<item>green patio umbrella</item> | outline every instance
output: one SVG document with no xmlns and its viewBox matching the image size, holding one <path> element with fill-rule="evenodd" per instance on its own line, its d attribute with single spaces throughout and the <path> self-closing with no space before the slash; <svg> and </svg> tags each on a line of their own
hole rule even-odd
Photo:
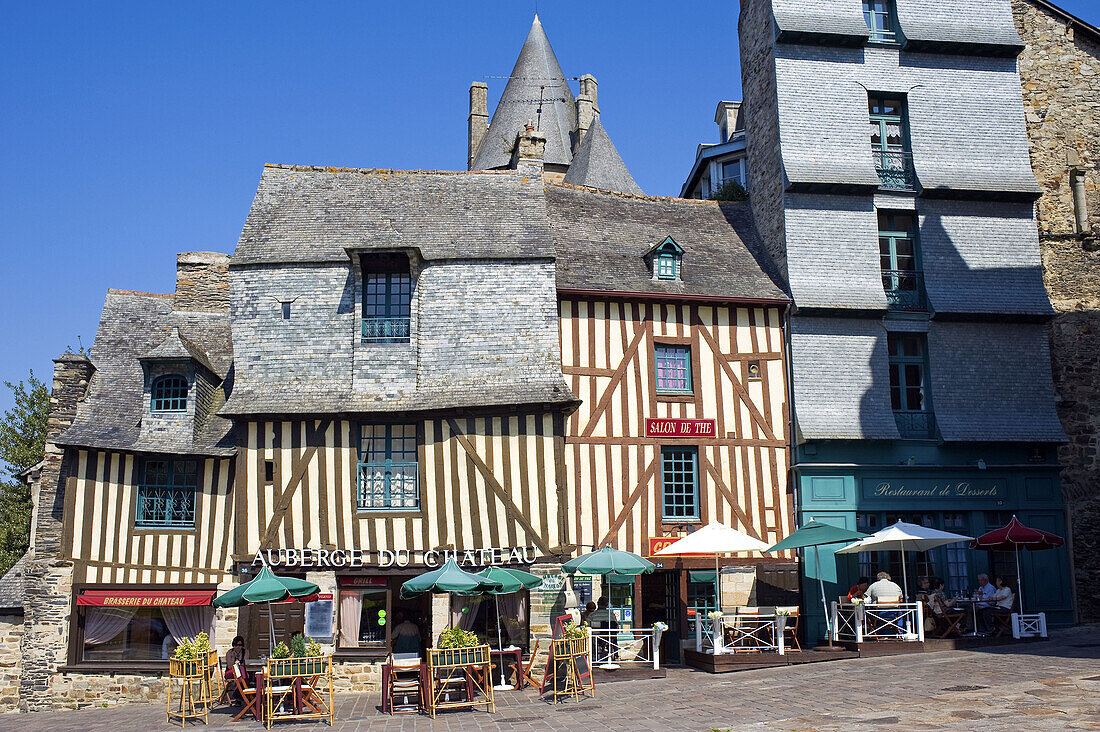
<svg viewBox="0 0 1100 732">
<path fill-rule="evenodd" d="M 403 583 L 400 589 L 400 598 L 409 599 L 427 592 L 442 593 L 477 594 L 499 589 L 502 585 L 500 581 L 486 579 L 485 577 L 462 570 L 453 559 L 448 559 L 444 565 L 437 569 L 425 573 Z"/>
<path fill-rule="evenodd" d="M 562 566 L 562 571 L 570 575 L 578 573 L 600 575 L 611 575 L 633 577 L 642 574 L 650 574 L 654 572 L 656 567 L 653 563 L 634 553 L 618 550 L 608 546 L 590 553 L 585 554 L 565 562 Z"/>
<path fill-rule="evenodd" d="M 269 628 L 271 647 L 274 648 L 275 642 L 273 624 L 270 607 L 270 603 L 293 599 L 305 601 L 319 592 L 319 586 L 314 583 L 295 578 L 283 577 L 274 574 L 265 564 L 253 579 L 214 598 L 212 604 L 216 607 L 235 607 L 264 602 L 268 603 Z"/>
<path fill-rule="evenodd" d="M 498 582 L 501 586 L 497 589 L 487 590 L 488 594 L 494 595 L 497 616 L 498 644 L 498 649 L 503 650 L 499 619 L 500 615 L 499 596 L 503 594 L 510 594 L 539 587 L 543 582 L 542 578 L 535 575 L 518 569 L 495 567 L 491 567 L 475 575 L 483 578 L 487 581 Z M 500 690 L 510 690 L 514 688 L 509 684 L 504 684 L 505 672 L 503 655 L 502 653 L 500 658 L 501 672 L 501 684 L 493 688 Z M 478 594 L 476 593 L 460 593 L 464 594 Z"/>
<path fill-rule="evenodd" d="M 819 547 L 825 545 L 850 542 L 866 538 L 866 534 L 811 520 L 784 539 L 766 550 L 766 552 L 776 552 L 794 549 L 814 548 L 815 560 L 819 568 L 818 577 L 826 624 L 827 636 L 831 646 L 832 642 L 831 624 L 824 589 L 824 582 L 821 576 L 820 569 Z"/>
</svg>

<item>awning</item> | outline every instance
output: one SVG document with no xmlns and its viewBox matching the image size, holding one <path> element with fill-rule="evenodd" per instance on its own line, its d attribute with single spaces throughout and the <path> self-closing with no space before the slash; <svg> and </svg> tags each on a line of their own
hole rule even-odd
<svg viewBox="0 0 1100 732">
<path fill-rule="evenodd" d="M 702 571 L 696 570 L 688 571 L 688 581 L 694 583 L 708 583 L 713 584 L 716 579 L 716 572 L 713 570 L 706 570 Z"/>
<path fill-rule="evenodd" d="M 111 590 L 88 589 L 82 592 L 77 599 L 77 606 L 143 607 L 163 607 L 210 606 L 215 590 L 129 590 L 125 589 Z"/>
</svg>

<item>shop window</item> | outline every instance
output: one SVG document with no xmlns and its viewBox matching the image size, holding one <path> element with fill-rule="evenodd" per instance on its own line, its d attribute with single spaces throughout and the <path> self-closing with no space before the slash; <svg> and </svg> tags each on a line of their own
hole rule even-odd
<svg viewBox="0 0 1100 732">
<path fill-rule="evenodd" d="M 958 543 L 945 546 L 946 566 L 945 588 L 948 594 L 962 593 L 969 589 L 971 582 L 968 562 L 970 551 L 966 543 Z M 943 514 L 943 529 L 949 532 L 967 535 L 967 528 L 966 514 L 959 512 L 948 512 Z"/>
<path fill-rule="evenodd" d="M 689 346 L 658 344 L 654 346 L 656 388 L 657 394 L 691 394 L 693 390 L 691 367 L 691 351 Z"/>
<path fill-rule="evenodd" d="M 418 487 L 418 459 L 416 426 L 411 424 L 365 424 L 360 426 L 360 439 L 358 473 L 357 507 L 359 511 L 420 510 Z"/>
<path fill-rule="evenodd" d="M 185 412 L 187 408 L 188 385 L 186 379 L 182 376 L 173 374 L 157 377 L 152 384 L 151 411 L 156 413 L 165 412 Z"/>
<path fill-rule="evenodd" d="M 878 552 L 865 551 L 857 553 L 858 568 L 859 576 L 871 578 L 877 571 Z M 863 533 L 871 534 L 876 532 L 881 528 L 878 514 L 872 513 L 856 513 L 856 530 Z"/>
<path fill-rule="evenodd" d="M 451 595 L 451 624 L 475 633 L 480 640 L 496 648 L 498 644 L 498 630 L 499 637 L 505 645 L 512 645 L 527 649 L 529 634 L 528 593 L 525 591 L 496 596 L 463 596 Z"/>
<path fill-rule="evenodd" d="M 687 595 L 688 618 L 706 618 L 709 613 L 717 610 L 716 577 L 716 571 L 692 571 L 688 572 Z"/>
<path fill-rule="evenodd" d="M 181 639 L 194 637 L 199 631 L 212 634 L 213 608 L 208 606 L 160 607 L 115 607 L 77 606 L 76 625 L 79 636 L 76 662 L 107 662 L 162 661 L 169 659 Z"/>
<path fill-rule="evenodd" d="M 410 342 L 411 322 L 412 279 L 408 257 L 400 254 L 383 254 L 363 257 L 363 290 L 362 343 L 406 343 Z"/>
<path fill-rule="evenodd" d="M 686 520 L 694 521 L 699 519 L 699 504 L 697 450 L 693 447 L 664 447 L 661 454 L 662 466 L 662 517 L 667 521 Z"/>
<path fill-rule="evenodd" d="M 343 648 L 366 648 L 386 652 L 390 640 L 389 635 L 390 596 L 388 588 L 343 589 L 340 592 L 339 621 L 339 646 Z"/>
<path fill-rule="evenodd" d="M 143 464 L 142 477 L 137 488 L 137 501 L 135 523 L 136 528 L 195 528 L 195 496 L 198 478 L 198 464 L 196 460 L 167 459 L 145 459 Z"/>
</svg>

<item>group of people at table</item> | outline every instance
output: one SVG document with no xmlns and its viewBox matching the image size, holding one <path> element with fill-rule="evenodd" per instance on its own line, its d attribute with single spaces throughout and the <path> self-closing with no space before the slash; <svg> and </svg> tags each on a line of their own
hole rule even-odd
<svg viewBox="0 0 1100 732">
<path fill-rule="evenodd" d="M 1006 618 L 1011 615 L 1014 601 L 1014 592 L 1004 578 L 995 575 L 991 578 L 987 573 L 979 573 L 977 577 L 977 589 L 967 596 L 949 598 L 945 592 L 943 579 L 936 577 L 922 577 L 913 600 L 923 603 L 927 614 L 939 626 L 944 624 L 948 616 L 955 616 L 960 610 L 960 605 L 972 605 L 975 609 L 976 627 L 971 630 L 978 635 L 992 635 L 997 617 Z M 889 573 L 882 571 L 877 574 L 874 583 L 867 577 L 861 577 L 850 589 L 847 595 L 847 601 L 860 600 L 873 603 L 896 603 L 904 600 L 903 589 L 892 579 Z"/>
</svg>

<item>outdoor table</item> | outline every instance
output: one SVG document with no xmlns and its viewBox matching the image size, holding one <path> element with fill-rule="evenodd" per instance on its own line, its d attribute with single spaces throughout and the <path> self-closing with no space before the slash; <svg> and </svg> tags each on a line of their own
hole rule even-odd
<svg viewBox="0 0 1100 732">
<path fill-rule="evenodd" d="M 972 625 L 970 633 L 965 635 L 974 636 L 978 635 L 977 609 L 979 604 L 986 601 L 969 598 L 956 598 L 953 603 L 957 606 L 970 606 L 972 611 Z"/>
<path fill-rule="evenodd" d="M 257 708 L 265 719 L 259 721 L 264 722 L 271 711 L 266 709 L 266 697 L 264 693 L 265 681 L 265 672 L 261 671 L 257 671 L 255 675 L 256 680 Z M 295 677 L 292 683 L 293 687 L 293 694 L 295 710 L 296 714 L 302 714 L 302 700 L 301 677 Z"/>
<path fill-rule="evenodd" d="M 499 669 L 500 665 L 499 659 L 504 658 L 505 668 L 510 667 L 515 668 L 517 679 L 517 689 L 522 689 L 524 685 L 522 658 L 522 651 L 519 647 L 514 649 L 494 650 L 490 650 L 490 657 L 495 660 L 494 667 Z M 501 683 L 507 683 L 502 675 Z"/>
</svg>

